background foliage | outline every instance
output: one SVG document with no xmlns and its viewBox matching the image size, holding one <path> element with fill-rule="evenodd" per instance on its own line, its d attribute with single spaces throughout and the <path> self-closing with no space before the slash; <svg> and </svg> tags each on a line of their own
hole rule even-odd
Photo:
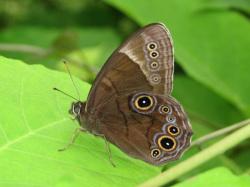
<svg viewBox="0 0 250 187">
<path fill-rule="evenodd" d="M 117 167 L 113 168 L 108 161 L 103 140 L 88 134 L 81 134 L 74 146 L 65 152 L 57 152 L 57 149 L 63 147 L 68 141 L 77 124 L 68 118 L 68 110 L 72 100 L 51 90 L 55 86 L 75 96 L 75 91 L 60 59 L 67 59 L 72 74 L 81 79 L 76 79 L 83 100 L 85 99 L 96 74 L 113 50 L 130 34 L 140 27 L 152 22 L 163 22 L 171 31 L 174 42 L 176 62 L 175 66 L 174 95 L 183 105 L 189 115 L 194 131 L 194 139 L 213 131 L 228 126 L 233 123 L 249 118 L 250 114 L 250 80 L 249 76 L 250 68 L 250 26 L 249 22 L 250 8 L 250 0 L 107 0 L 103 1 L 95 0 L 22 0 L 1 0 L 0 5 L 0 55 L 0 79 L 1 108 L 0 119 L 0 185 L 10 186 L 133 186 L 137 185 L 197 153 L 199 149 L 193 148 L 186 152 L 183 158 L 162 168 L 154 167 L 140 161 L 128 157 L 112 145 L 112 154 Z M 193 170 L 172 183 L 177 186 L 226 186 L 231 183 L 235 186 L 250 186 L 250 159 L 250 145 L 247 141 Z M 23 61 L 12 60 L 18 59 Z"/>
</svg>

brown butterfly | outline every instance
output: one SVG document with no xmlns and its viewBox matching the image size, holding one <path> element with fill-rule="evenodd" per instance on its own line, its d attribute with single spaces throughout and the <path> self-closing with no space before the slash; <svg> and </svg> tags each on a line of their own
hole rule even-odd
<svg viewBox="0 0 250 187">
<path fill-rule="evenodd" d="M 162 23 L 155 23 L 146 26 L 135 33 L 116 50 L 108 60 L 99 73 L 91 89 L 86 102 L 79 102 L 73 103 L 70 113 L 74 115 L 79 122 L 82 130 L 86 130 L 95 135 L 101 136 L 113 144 L 132 157 L 143 160 L 151 164 L 160 165 L 172 160 L 177 160 L 189 146 L 191 141 L 192 131 L 186 114 L 180 104 L 171 95 L 173 85 L 174 55 L 172 39 L 168 30 Z"/>
</svg>

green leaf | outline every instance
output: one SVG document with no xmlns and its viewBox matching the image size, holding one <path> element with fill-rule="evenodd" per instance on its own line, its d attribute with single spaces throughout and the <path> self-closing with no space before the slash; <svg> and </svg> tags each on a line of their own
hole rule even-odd
<svg viewBox="0 0 250 187">
<path fill-rule="evenodd" d="M 218 8 L 229 9 L 240 10 L 247 13 L 250 13 L 250 1 L 248 0 L 204 0 L 205 7 L 203 8 L 213 8 L 211 9 Z"/>
<path fill-rule="evenodd" d="M 250 152 L 249 146 L 250 148 L 250 143 L 249 141 L 244 144 L 243 144 L 236 149 L 231 151 L 229 154 L 227 154 L 229 158 L 235 159 L 234 160 L 237 164 L 241 166 L 241 167 L 244 171 L 249 169 L 250 167 L 250 162 L 249 158 Z"/>
<path fill-rule="evenodd" d="M 49 70 L 40 65 L 27 65 L 20 61 L 0 57 L 0 77 L 1 81 L 0 90 L 1 97 L 0 130 L 0 182 L 1 186 L 74 186 L 133 186 L 144 181 L 160 172 L 160 168 L 151 166 L 141 161 L 130 158 L 123 153 L 117 148 L 111 145 L 113 160 L 118 167 L 113 168 L 108 159 L 108 155 L 105 149 L 105 143 L 103 139 L 94 136 L 90 134 L 82 133 L 78 138 L 75 144 L 62 153 L 56 150 L 65 146 L 69 141 L 74 129 L 78 127 L 77 123 L 69 118 L 68 112 L 72 99 L 65 96 L 52 90 L 53 87 L 57 87 L 75 97 L 77 97 L 72 83 L 67 74 Z M 79 79 L 74 78 L 77 86 L 81 94 L 81 100 L 86 99 L 90 85 L 80 81 Z"/>
<path fill-rule="evenodd" d="M 250 116 L 250 98 L 248 93 L 250 93 L 249 78 L 250 67 L 248 63 L 250 60 L 249 46 L 250 40 L 250 27 L 249 20 L 236 12 L 223 10 L 219 11 L 203 11 L 204 0 L 166 0 L 146 1 L 142 0 L 132 1 L 123 0 L 119 1 L 111 0 L 105 0 L 110 4 L 118 8 L 142 25 L 152 22 L 160 21 L 165 23 L 172 33 L 174 41 L 177 60 L 189 75 L 198 81 L 212 89 L 217 93 L 235 105 L 246 114 Z"/>
<path fill-rule="evenodd" d="M 237 176 L 233 174 L 232 173 L 231 171 L 224 167 L 219 167 L 207 171 L 191 178 L 190 179 L 176 185 L 173 186 L 176 187 L 185 187 L 189 186 L 196 187 L 209 187 L 213 186 L 224 187 L 232 186 L 245 187 L 249 187 L 250 185 L 250 179 L 249 175 L 243 175 Z"/>
<path fill-rule="evenodd" d="M 20 26 L 18 27 L 11 27 L 3 31 L 0 36 L 0 42 L 1 40 L 0 48 L 1 54 L 7 57 L 20 59 L 30 64 L 42 64 L 51 69 L 55 69 L 65 71 L 65 68 L 61 60 L 63 58 L 69 61 L 68 65 L 73 73 L 85 81 L 93 80 L 93 76 L 105 62 L 112 52 L 118 45 L 120 41 L 120 38 L 112 28 L 85 27 L 81 28 L 76 28 L 78 27 L 62 30 L 63 29 L 50 28 L 35 26 Z M 16 45 L 24 44 L 42 48 L 45 53 L 48 52 L 50 54 L 41 56 L 36 53 L 28 53 L 22 51 L 23 47 L 18 47 L 19 50 L 15 49 L 9 50 L 1 44 L 3 43 Z"/>
<path fill-rule="evenodd" d="M 22 26 L 10 27 L 7 29 L 2 31 L 0 36 L 1 42 L 6 43 L 22 43 L 27 44 L 34 45 L 46 48 L 51 47 L 52 43 L 57 39 L 61 39 L 60 37 L 67 35 L 69 37 L 74 37 L 79 41 L 77 41 L 80 47 L 88 47 L 97 45 L 105 43 L 108 46 L 107 42 L 111 43 L 111 44 L 119 42 L 119 38 L 115 32 L 112 28 L 85 27 L 82 28 L 74 27 L 66 29 L 62 29 L 46 27 L 36 26 L 29 26 L 25 25 L 27 26 Z M 41 41 L 41 36 L 43 38 Z"/>
<path fill-rule="evenodd" d="M 235 122 L 240 121 L 244 119 L 244 115 L 236 108 L 229 102 L 219 95 L 214 92 L 210 89 L 196 81 L 186 76 L 178 75 L 174 77 L 174 87 L 173 94 L 181 103 L 190 116 L 192 123 L 192 120 L 200 122 L 200 126 L 204 126 L 211 129 L 215 130 L 219 128 L 222 128 L 231 124 Z M 195 130 L 195 135 L 197 132 Z"/>
</svg>

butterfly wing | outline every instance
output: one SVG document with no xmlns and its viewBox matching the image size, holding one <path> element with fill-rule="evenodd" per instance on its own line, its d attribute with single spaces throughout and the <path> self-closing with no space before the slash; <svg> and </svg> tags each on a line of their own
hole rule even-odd
<svg viewBox="0 0 250 187">
<path fill-rule="evenodd" d="M 132 93 L 133 94 L 116 97 L 107 104 L 103 105 L 99 111 L 96 114 L 98 120 L 96 120 L 98 133 L 102 133 L 111 142 L 120 148 L 129 155 L 155 165 L 159 165 L 169 161 L 178 159 L 190 144 L 192 132 L 187 116 L 179 103 L 175 99 L 170 96 L 157 95 L 145 92 Z M 143 98 L 151 102 L 150 107 L 143 107 L 143 102 L 139 101 Z"/>
<path fill-rule="evenodd" d="M 112 96 L 117 94 L 115 88 L 122 94 L 137 91 L 151 91 L 158 94 L 170 94 L 172 90 L 173 68 L 174 69 L 172 40 L 169 32 L 163 24 L 155 23 L 156 24 L 151 24 L 143 28 L 134 34 L 117 49 L 111 56 L 102 68 L 95 81 L 91 89 L 87 102 L 86 110 L 89 112 L 92 110 L 97 109 L 100 104 L 103 104 L 103 101 L 108 101 Z"/>
<path fill-rule="evenodd" d="M 85 109 L 85 116 L 87 119 L 87 129 L 94 134 L 103 134 L 107 140 L 118 146 L 118 147 L 131 156 L 141 159 L 152 164 L 161 164 L 178 158 L 190 143 L 191 129 L 185 113 L 178 102 L 170 96 L 172 89 L 172 81 L 174 64 L 173 63 L 173 50 L 171 37 L 164 25 L 157 23 L 145 27 L 133 35 L 113 53 L 98 75 L 90 92 Z M 167 132 L 169 124 L 175 127 L 182 133 L 175 136 Z M 170 144 L 175 147 L 170 150 L 164 149 L 162 144 Z M 170 110 L 165 113 L 159 110 L 164 106 Z M 176 120 L 174 122 L 168 121 L 168 116 L 172 116 Z M 153 105 L 149 107 L 145 105 L 149 102 Z M 141 110 L 141 106 L 147 107 Z"/>
</svg>

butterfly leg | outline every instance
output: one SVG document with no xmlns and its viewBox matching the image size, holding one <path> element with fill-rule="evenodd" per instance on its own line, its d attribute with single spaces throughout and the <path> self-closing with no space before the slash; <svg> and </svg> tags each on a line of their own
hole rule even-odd
<svg viewBox="0 0 250 187">
<path fill-rule="evenodd" d="M 106 151 L 107 151 L 109 159 L 110 162 L 113 167 L 117 167 L 116 166 L 113 161 L 112 158 L 111 150 L 110 147 L 109 143 L 106 138 L 104 134 L 95 134 L 95 135 L 103 138 L 105 142 Z"/>
<path fill-rule="evenodd" d="M 71 139 L 68 144 L 64 147 L 60 149 L 57 150 L 60 151 L 64 151 L 70 147 L 72 145 L 73 145 L 77 137 L 79 136 L 80 132 L 86 132 L 86 130 L 84 128 L 80 127 L 78 128 L 76 128 L 71 138 Z"/>
<path fill-rule="evenodd" d="M 75 121 L 77 118 L 77 116 L 74 116 L 70 115 L 69 118 L 73 121 Z"/>
</svg>

